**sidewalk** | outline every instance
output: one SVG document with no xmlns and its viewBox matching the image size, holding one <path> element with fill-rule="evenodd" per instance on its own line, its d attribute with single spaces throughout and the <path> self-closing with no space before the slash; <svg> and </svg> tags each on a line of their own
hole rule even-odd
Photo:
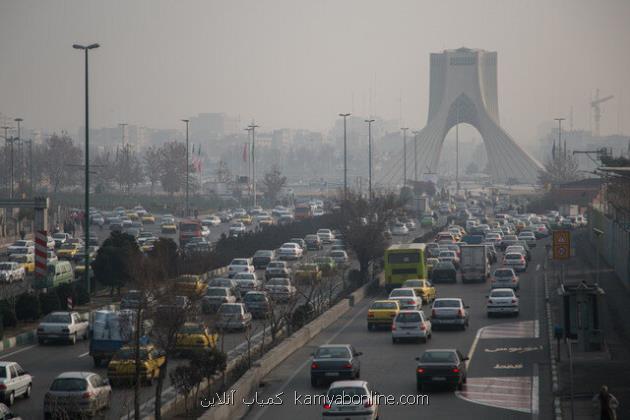
<svg viewBox="0 0 630 420">
<path fill-rule="evenodd" d="M 630 291 L 625 288 L 613 270 L 602 259 L 600 267 L 599 284 L 605 293 L 601 322 L 606 344 L 605 351 L 584 353 L 574 350 L 573 377 L 573 390 L 574 396 L 573 411 L 571 401 L 571 379 L 567 344 L 561 343 L 561 361 L 559 365 L 559 388 L 558 395 L 561 399 L 563 419 L 583 420 L 599 418 L 599 413 L 594 409 L 591 399 L 599 390 L 602 385 L 608 385 L 610 392 L 616 396 L 620 403 L 617 413 L 618 419 L 630 419 L 630 324 L 627 319 L 628 309 L 630 302 Z M 586 231 L 574 231 L 572 241 L 576 249 L 576 255 L 566 263 L 565 284 L 576 284 L 584 280 L 591 284 L 596 281 L 596 257 L 595 248 L 589 243 Z M 551 301 L 554 315 L 553 325 L 562 325 L 562 303 L 555 291 L 558 285 L 556 280 L 550 277 Z"/>
</svg>

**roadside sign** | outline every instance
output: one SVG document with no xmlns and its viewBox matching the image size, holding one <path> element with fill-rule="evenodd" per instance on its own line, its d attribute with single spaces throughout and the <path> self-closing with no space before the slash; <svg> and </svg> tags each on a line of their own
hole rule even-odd
<svg viewBox="0 0 630 420">
<path fill-rule="evenodd" d="M 553 260 L 565 260 L 570 258 L 571 254 L 571 244 L 570 231 L 564 230 L 553 231 Z"/>
</svg>

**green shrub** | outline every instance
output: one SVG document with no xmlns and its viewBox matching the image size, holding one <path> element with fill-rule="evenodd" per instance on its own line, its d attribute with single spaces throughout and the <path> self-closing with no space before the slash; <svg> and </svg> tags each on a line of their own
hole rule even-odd
<svg viewBox="0 0 630 420">
<path fill-rule="evenodd" d="M 54 291 L 49 292 L 40 294 L 40 302 L 42 315 L 46 315 L 54 311 L 60 310 L 61 306 L 58 294 Z"/>
<path fill-rule="evenodd" d="M 41 314 L 40 305 L 39 299 L 37 295 L 32 293 L 25 293 L 18 296 L 16 303 L 15 310 L 17 319 L 21 321 L 30 321 L 35 320 L 39 318 Z"/>
</svg>

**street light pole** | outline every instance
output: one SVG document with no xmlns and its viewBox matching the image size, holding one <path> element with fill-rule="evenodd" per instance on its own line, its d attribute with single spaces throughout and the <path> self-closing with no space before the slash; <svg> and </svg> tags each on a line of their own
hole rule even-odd
<svg viewBox="0 0 630 420">
<path fill-rule="evenodd" d="M 566 120 L 564 119 L 566 118 L 555 118 L 554 120 L 558 121 L 558 148 L 560 152 L 562 149 L 561 133 L 562 127 L 562 121 Z M 565 146 L 563 154 L 563 158 L 566 158 L 566 143 Z"/>
<path fill-rule="evenodd" d="M 4 133 L 5 147 L 10 143 L 11 143 L 11 151 L 12 149 L 12 143 L 8 136 L 8 130 L 13 128 L 10 126 L 2 126 L 0 128 L 4 129 Z M 13 198 L 12 195 L 12 176 L 8 178 L 10 179 L 11 185 L 8 185 L 9 198 Z M 12 153 L 11 155 L 11 162 L 12 162 Z M 12 168 L 12 163 L 11 164 L 10 162 L 10 164 Z M 11 173 L 12 175 L 12 170 L 11 169 Z M 9 184 L 9 182 L 6 183 Z"/>
<path fill-rule="evenodd" d="M 257 207 L 256 185 L 256 181 L 255 158 L 255 129 L 260 127 L 254 123 L 253 123 L 248 126 L 252 133 L 252 177 L 253 199 L 253 207 Z"/>
<path fill-rule="evenodd" d="M 404 127 L 400 129 L 403 131 L 403 186 L 406 186 L 407 180 L 407 150 L 406 152 L 407 146 L 406 138 L 408 127 Z"/>
<path fill-rule="evenodd" d="M 351 115 L 351 113 L 340 113 L 338 116 L 343 117 L 344 123 L 344 200 L 348 199 L 347 198 L 347 191 L 348 193 L 347 186 L 347 117 Z"/>
<path fill-rule="evenodd" d="M 418 167 L 417 156 L 418 136 L 420 132 L 421 131 L 411 131 L 414 135 L 414 181 L 418 183 Z"/>
<path fill-rule="evenodd" d="M 368 190 L 368 194 L 369 200 L 372 200 L 372 145 L 371 126 L 375 119 L 369 119 L 364 121 L 368 123 L 368 177 L 369 181 Z"/>
<path fill-rule="evenodd" d="M 181 121 L 186 124 L 186 179 L 185 202 L 185 218 L 189 217 L 189 125 L 190 119 L 182 119 Z"/>
<path fill-rule="evenodd" d="M 89 278 L 90 266 L 89 243 L 89 232 L 90 228 L 89 211 L 89 188 L 90 184 L 89 173 L 89 77 L 89 67 L 88 54 L 89 50 L 94 49 L 99 47 L 99 43 L 96 43 L 85 46 L 74 44 L 73 48 L 85 51 L 85 61 L 85 195 L 84 224 L 84 254 L 85 262 L 84 279 L 86 286 L 87 293 L 91 294 L 91 286 Z"/>
<path fill-rule="evenodd" d="M 23 179 L 23 149 L 21 139 L 21 123 L 24 119 L 19 117 L 14 119 L 17 124 L 17 132 L 18 152 L 18 187 L 22 183 Z"/>
</svg>

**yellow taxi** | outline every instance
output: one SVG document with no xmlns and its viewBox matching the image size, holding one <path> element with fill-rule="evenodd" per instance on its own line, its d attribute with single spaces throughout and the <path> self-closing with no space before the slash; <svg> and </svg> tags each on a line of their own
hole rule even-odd
<svg viewBox="0 0 630 420">
<path fill-rule="evenodd" d="M 22 267 L 23 267 L 26 273 L 32 273 L 35 271 L 35 267 L 34 254 L 21 254 L 17 255 L 14 255 L 9 259 L 17 263 Z"/>
<path fill-rule="evenodd" d="M 409 279 L 404 282 L 402 287 L 406 287 L 413 288 L 415 291 L 417 296 L 421 296 L 425 304 L 435 300 L 436 294 L 436 290 L 434 286 L 427 280 L 421 279 Z"/>
<path fill-rule="evenodd" d="M 146 224 L 154 224 L 156 220 L 155 221 L 155 216 L 149 213 L 145 213 L 141 218 L 142 222 Z"/>
<path fill-rule="evenodd" d="M 167 222 L 161 224 L 161 230 L 162 234 L 169 234 L 176 233 L 177 231 L 177 227 L 175 223 Z"/>
<path fill-rule="evenodd" d="M 138 216 L 137 212 L 133 211 L 128 211 L 125 213 L 130 220 L 135 221 L 139 220 L 139 216 Z"/>
<path fill-rule="evenodd" d="M 111 385 L 133 382 L 135 375 L 135 362 L 136 352 L 134 346 L 122 346 L 114 355 L 107 368 L 107 375 Z M 152 345 L 140 346 L 140 381 L 145 384 L 149 384 L 159 376 L 161 367 L 165 364 L 165 353 Z"/>
<path fill-rule="evenodd" d="M 67 243 L 61 246 L 56 252 L 59 259 L 74 259 L 83 247 L 80 243 Z"/>
<path fill-rule="evenodd" d="M 301 264 L 295 271 L 294 278 L 296 282 L 315 282 L 321 280 L 322 273 L 318 264 L 310 263 L 305 264 Z"/>
<path fill-rule="evenodd" d="M 196 350 L 201 350 L 215 347 L 219 336 L 215 333 L 213 334 L 209 332 L 207 326 L 202 323 L 190 322 L 186 322 L 179 331 L 176 336 L 176 351 L 181 352 L 188 352 Z"/>
<path fill-rule="evenodd" d="M 252 217 L 249 215 L 245 215 L 241 217 L 239 219 L 243 224 L 247 225 L 251 225 L 253 221 Z"/>
<path fill-rule="evenodd" d="M 273 220 L 271 216 L 266 216 L 268 217 L 261 218 L 258 222 L 259 226 L 269 226 L 273 225 Z"/>
<path fill-rule="evenodd" d="M 367 321 L 368 330 L 372 330 L 378 327 L 386 327 L 390 328 L 393 320 L 400 311 L 399 303 L 395 300 L 375 300 L 368 310 Z"/>
<path fill-rule="evenodd" d="M 143 251 L 143 253 L 152 251 L 154 249 L 156 240 L 147 240 L 142 243 L 139 248 L 142 253 Z"/>
<path fill-rule="evenodd" d="M 207 284 L 203 282 L 200 276 L 196 275 L 186 274 L 188 275 L 181 275 L 175 279 L 175 293 L 178 295 L 188 296 L 191 297 L 196 295 L 199 296 L 204 295 L 207 288 Z"/>
</svg>

